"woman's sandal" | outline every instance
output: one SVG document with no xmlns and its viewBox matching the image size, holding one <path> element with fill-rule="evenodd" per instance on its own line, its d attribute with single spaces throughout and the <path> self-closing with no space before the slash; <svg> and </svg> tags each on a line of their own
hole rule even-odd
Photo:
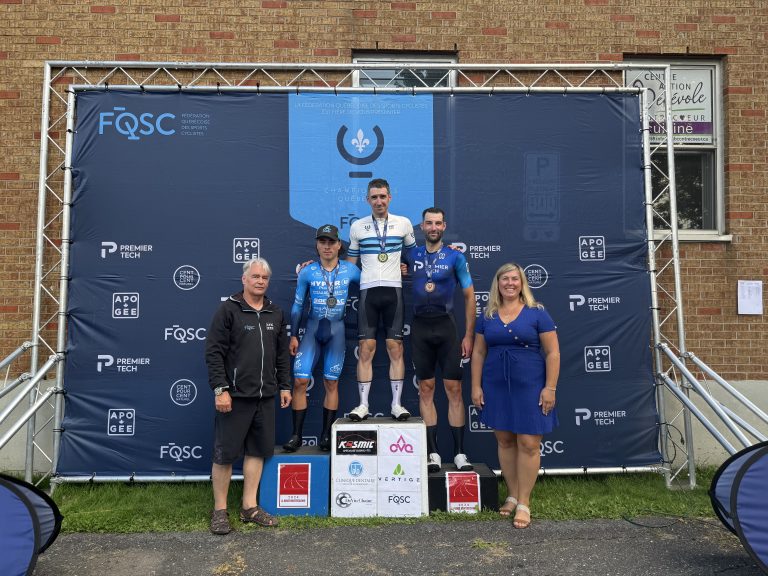
<svg viewBox="0 0 768 576">
<path fill-rule="evenodd" d="M 513 521 L 513 525 L 515 529 L 524 529 L 528 528 L 531 524 L 531 515 L 530 508 L 523 504 L 518 504 L 516 508 L 516 512 Z M 521 517 L 521 513 L 523 514 Z"/>
<path fill-rule="evenodd" d="M 240 515 L 240 521 L 248 523 L 255 523 L 261 526 L 272 527 L 279 525 L 279 519 L 268 513 L 259 506 L 254 506 L 256 507 L 245 509 L 241 508 Z"/>
<path fill-rule="evenodd" d="M 499 509 L 499 514 L 506 517 L 510 516 L 516 509 L 518 505 L 518 502 L 516 498 L 512 496 L 508 496 L 503 504 Z"/>
</svg>

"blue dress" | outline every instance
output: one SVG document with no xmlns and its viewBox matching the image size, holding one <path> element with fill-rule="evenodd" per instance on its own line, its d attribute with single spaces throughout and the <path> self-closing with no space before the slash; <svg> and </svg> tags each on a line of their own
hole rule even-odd
<svg viewBox="0 0 768 576">
<path fill-rule="evenodd" d="M 487 351 L 482 374 L 482 386 L 484 398 L 484 406 L 480 417 L 482 423 L 492 428 L 520 434 L 542 435 L 551 432 L 558 423 L 556 409 L 545 416 L 538 404 L 541 390 L 545 385 L 545 361 L 541 351 L 539 333 L 552 331 L 557 328 L 548 313 L 543 309 L 524 306 L 517 318 L 505 325 L 496 314 L 490 319 L 486 318 L 483 312 L 477 320 L 476 332 L 484 335 Z"/>
</svg>

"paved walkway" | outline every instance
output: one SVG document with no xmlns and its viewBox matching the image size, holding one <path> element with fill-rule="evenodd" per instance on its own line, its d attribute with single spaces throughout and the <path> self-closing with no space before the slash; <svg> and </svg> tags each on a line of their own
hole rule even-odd
<svg viewBox="0 0 768 576">
<path fill-rule="evenodd" d="M 755 576 L 762 574 L 735 537 L 714 520 L 670 520 L 662 518 L 644 518 L 642 527 L 625 521 L 536 521 L 528 530 L 514 530 L 509 520 L 428 522 L 371 527 L 350 526 L 300 530 L 242 528 L 222 538 L 203 532 L 118 535 L 110 534 L 63 534 L 39 559 L 34 576 L 156 576 L 205 575 L 223 576 L 268 575 L 383 575 L 410 574 L 549 576 L 585 575 L 592 576 L 700 576 L 704 575 Z"/>
</svg>

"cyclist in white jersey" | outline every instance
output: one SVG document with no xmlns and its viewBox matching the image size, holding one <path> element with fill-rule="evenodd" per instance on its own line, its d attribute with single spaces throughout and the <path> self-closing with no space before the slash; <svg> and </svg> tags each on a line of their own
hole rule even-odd
<svg viewBox="0 0 768 576">
<path fill-rule="evenodd" d="M 416 246 L 412 224 L 407 218 L 388 213 L 391 200 L 390 186 L 385 179 L 375 179 L 368 183 L 367 200 L 372 209 L 372 214 L 355 221 L 350 228 L 350 244 L 347 260 L 354 263 L 360 260 L 362 269 L 360 283 L 360 299 L 358 307 L 359 329 L 359 359 L 357 369 L 360 404 L 348 414 L 352 420 L 361 421 L 369 416 L 368 399 L 372 378 L 372 362 L 376 349 L 376 337 L 380 321 L 384 325 L 387 350 L 390 360 L 389 373 L 392 391 L 391 416 L 398 420 L 407 420 L 411 415 L 401 404 L 401 398 L 405 368 L 403 356 L 403 334 L 404 316 L 401 271 L 401 251 Z"/>
</svg>

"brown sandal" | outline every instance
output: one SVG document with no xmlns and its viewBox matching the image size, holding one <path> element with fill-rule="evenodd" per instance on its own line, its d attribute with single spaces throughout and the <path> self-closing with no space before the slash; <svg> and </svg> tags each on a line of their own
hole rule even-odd
<svg viewBox="0 0 768 576">
<path fill-rule="evenodd" d="M 210 530 L 213 534 L 220 535 L 225 535 L 232 531 L 228 516 L 228 513 L 226 509 L 220 510 L 213 510 L 211 515 Z"/>
<path fill-rule="evenodd" d="M 513 524 L 514 528 L 519 529 L 524 529 L 528 528 L 531 524 L 531 515 L 530 508 L 527 506 L 522 504 L 518 504 L 516 509 L 516 513 L 513 520 Z"/>
<path fill-rule="evenodd" d="M 517 499 L 512 496 L 508 496 L 505 501 L 499 509 L 499 515 L 507 517 L 513 514 L 517 507 L 518 503 Z"/>
<path fill-rule="evenodd" d="M 241 508 L 240 515 L 240 521 L 247 523 L 255 523 L 261 526 L 270 527 L 276 527 L 279 523 L 278 518 L 268 513 L 259 506 L 254 506 L 256 507 L 245 509 Z"/>
</svg>

